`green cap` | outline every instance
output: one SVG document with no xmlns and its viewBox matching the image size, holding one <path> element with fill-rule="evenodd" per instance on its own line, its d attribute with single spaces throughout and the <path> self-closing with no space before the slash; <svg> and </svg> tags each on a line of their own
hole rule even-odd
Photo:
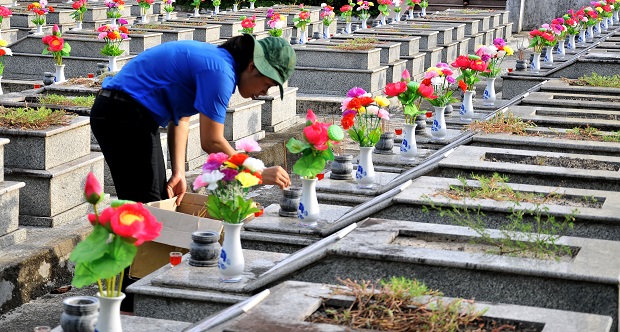
<svg viewBox="0 0 620 332">
<path fill-rule="evenodd" d="M 290 76 L 294 70 L 296 62 L 296 56 L 294 51 L 290 44 L 284 38 L 270 36 L 259 40 L 255 40 L 255 44 L 253 58 L 254 64 L 261 74 L 274 80 L 279 85 L 281 98 L 283 99 L 284 90 L 282 85 Z"/>
</svg>

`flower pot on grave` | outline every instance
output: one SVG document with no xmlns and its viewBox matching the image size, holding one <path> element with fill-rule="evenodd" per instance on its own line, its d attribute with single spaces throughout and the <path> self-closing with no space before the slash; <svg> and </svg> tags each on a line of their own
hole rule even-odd
<svg viewBox="0 0 620 332">
<path fill-rule="evenodd" d="M 64 332 L 95 332 L 95 327 L 99 314 L 100 302 L 98 298 L 91 296 L 72 296 L 63 300 L 63 306 L 64 310 L 60 318 L 60 325 Z"/>
<path fill-rule="evenodd" d="M 435 117 L 431 129 L 431 134 L 433 139 L 438 140 L 444 140 L 446 136 L 446 124 L 445 120 L 444 113 L 446 106 L 434 106 L 435 112 L 434 110 Z"/>
<path fill-rule="evenodd" d="M 112 297 L 102 297 L 98 291 L 96 295 L 99 300 L 100 304 L 100 308 L 99 315 L 96 325 L 96 331 L 118 332 L 122 332 L 122 328 L 120 316 L 120 307 L 122 300 L 127 296 L 121 292 L 120 296 Z"/>
<path fill-rule="evenodd" d="M 494 77 L 487 77 L 486 80 L 486 84 L 485 91 L 484 89 L 482 100 L 483 98 L 483 105 L 488 106 L 494 106 L 496 99 L 495 82 L 496 78 Z"/>
<path fill-rule="evenodd" d="M 352 155 L 340 155 L 334 157 L 334 161 L 332 161 L 331 165 L 331 169 L 330 178 L 336 180 L 350 180 L 353 178 L 352 175 L 353 168 L 352 161 Z"/>
<path fill-rule="evenodd" d="M 460 114 L 460 120 L 463 122 L 471 122 L 473 118 L 474 114 L 473 99 L 473 95 L 474 91 L 470 91 L 468 90 L 464 92 L 463 100 L 461 106 L 459 114 Z"/>
<path fill-rule="evenodd" d="M 417 145 L 415 137 L 415 132 L 416 124 L 404 124 L 404 133 L 402 142 L 400 147 L 400 151 L 401 159 L 408 160 L 414 160 L 418 153 L 417 149 Z"/>
<path fill-rule="evenodd" d="M 302 178 L 302 191 L 297 215 L 301 222 L 303 226 L 313 227 L 317 225 L 320 213 L 320 209 L 317 198 L 316 193 L 316 184 L 318 180 L 317 178 L 305 179 L 307 178 Z"/>
<path fill-rule="evenodd" d="M 298 187 L 290 187 L 283 190 L 281 195 L 283 195 L 279 202 L 280 208 L 278 214 L 283 217 L 297 217 L 297 213 L 300 202 L 302 191 L 302 189 Z"/>
<path fill-rule="evenodd" d="M 192 233 L 192 242 L 190 246 L 190 256 L 188 263 L 193 266 L 205 267 L 210 266 L 217 266 L 221 248 L 219 243 L 220 235 L 219 233 L 211 231 L 197 231 Z"/>
<path fill-rule="evenodd" d="M 57 84 L 62 83 L 67 81 L 65 77 L 64 68 L 65 70 L 65 65 L 59 65 L 55 64 L 55 68 L 54 83 Z"/>
<path fill-rule="evenodd" d="M 356 180 L 359 188 L 366 189 L 372 188 L 375 181 L 375 174 L 373 162 L 372 157 L 372 151 L 375 147 L 360 147 L 360 155 L 358 164 L 356 172 Z"/>
</svg>

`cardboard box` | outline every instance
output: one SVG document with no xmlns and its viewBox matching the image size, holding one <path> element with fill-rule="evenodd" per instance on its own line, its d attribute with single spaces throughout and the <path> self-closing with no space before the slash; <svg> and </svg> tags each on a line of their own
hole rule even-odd
<svg viewBox="0 0 620 332">
<path fill-rule="evenodd" d="M 169 263 L 169 253 L 172 251 L 179 251 L 185 254 L 188 252 L 192 241 L 191 234 L 196 231 L 212 231 L 220 233 L 222 228 L 221 221 L 198 216 L 199 212 L 203 209 L 208 196 L 191 193 L 186 193 L 180 205 L 176 206 L 176 198 L 169 199 L 145 204 L 145 206 L 156 218 L 163 226 L 159 237 L 152 242 L 145 243 L 138 247 L 138 252 L 130 268 L 129 275 L 134 278 L 142 278 L 163 266 Z"/>
</svg>

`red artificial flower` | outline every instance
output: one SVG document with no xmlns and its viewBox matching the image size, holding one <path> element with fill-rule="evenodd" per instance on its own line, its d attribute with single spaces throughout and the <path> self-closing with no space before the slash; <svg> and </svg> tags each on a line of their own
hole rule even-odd
<svg viewBox="0 0 620 332">
<path fill-rule="evenodd" d="M 228 163 L 229 162 L 237 166 L 241 166 L 243 163 L 249 156 L 245 154 L 235 154 L 228 159 Z"/>
<path fill-rule="evenodd" d="M 403 81 L 399 82 L 396 82 L 387 84 L 384 90 L 384 94 L 391 97 L 395 97 L 399 95 L 407 90 L 407 82 Z"/>
<path fill-rule="evenodd" d="M 52 6 L 49 6 L 48 9 L 50 13 L 54 13 L 55 10 L 54 9 Z"/>
<path fill-rule="evenodd" d="M 341 121 L 341 126 L 342 124 L 343 129 L 347 130 L 354 126 L 354 122 L 355 114 L 351 114 L 344 116 Z"/>
<path fill-rule="evenodd" d="M 329 124 L 325 123 L 316 122 L 309 126 L 306 126 L 303 130 L 304 135 L 307 141 L 314 146 L 315 149 L 322 151 L 328 149 L 327 143 L 329 139 L 328 134 L 328 130 Z"/>
<path fill-rule="evenodd" d="M 126 26 L 121 26 L 119 27 L 118 28 L 118 29 L 120 32 L 128 34 L 129 32 Z"/>
<path fill-rule="evenodd" d="M 6 51 L 5 50 L 0 48 L 0 56 L 2 56 L 6 55 Z"/>
<path fill-rule="evenodd" d="M 299 18 L 303 20 L 306 20 L 310 18 L 310 12 L 308 11 L 303 11 L 299 13 Z"/>
<path fill-rule="evenodd" d="M 470 66 L 471 69 L 476 71 L 480 71 L 481 72 L 486 70 L 487 68 L 487 63 L 479 59 L 480 60 L 477 60 L 471 61 Z"/>
<path fill-rule="evenodd" d="M 72 4 L 72 8 L 75 10 L 77 10 L 81 8 L 83 4 L 80 0 L 79 2 L 73 2 Z"/>
<path fill-rule="evenodd" d="M 340 9 L 341 12 L 345 12 L 352 11 L 352 6 L 348 5 L 343 5 Z"/>
<path fill-rule="evenodd" d="M 48 46 L 48 51 L 53 52 L 59 52 L 63 49 L 64 45 L 64 39 L 57 37 L 59 36 L 52 35 L 47 39 L 48 43 L 46 43 Z"/>
<path fill-rule="evenodd" d="M 459 80 L 458 83 L 459 88 L 464 92 L 467 90 L 467 85 L 464 80 Z"/>
<path fill-rule="evenodd" d="M 362 106 L 361 101 L 359 98 L 352 98 L 347 105 L 347 109 L 357 110 Z"/>
<path fill-rule="evenodd" d="M 116 235 L 133 240 L 135 240 L 134 245 L 138 246 L 144 242 L 154 240 L 159 236 L 162 226 L 141 203 L 135 203 L 133 204 L 125 204 L 117 208 L 114 215 L 110 219 L 110 225 L 112 230 Z"/>
<path fill-rule="evenodd" d="M 430 86 L 431 84 L 431 79 L 429 78 L 424 79 L 422 80 L 421 85 L 425 85 Z"/>
<path fill-rule="evenodd" d="M 95 176 L 91 171 L 87 176 L 87 177 L 84 189 L 84 194 L 86 201 L 93 205 L 101 202 L 104 197 L 103 193 L 103 189 L 100 183 Z"/>
<path fill-rule="evenodd" d="M 370 97 L 360 97 L 360 102 L 362 106 L 367 106 L 372 104 L 373 102 L 374 104 L 374 99 Z"/>
<path fill-rule="evenodd" d="M 465 69 L 469 68 L 471 61 L 469 59 L 467 55 L 460 55 L 451 65 L 451 66 L 456 68 Z"/>
<path fill-rule="evenodd" d="M 418 91 L 422 97 L 429 99 L 435 99 L 438 97 L 432 93 L 434 93 L 434 88 L 429 84 L 420 84 L 418 88 Z M 422 81 L 424 82 L 426 79 Z M 429 82 L 430 84 L 430 80 L 429 78 Z"/>
</svg>

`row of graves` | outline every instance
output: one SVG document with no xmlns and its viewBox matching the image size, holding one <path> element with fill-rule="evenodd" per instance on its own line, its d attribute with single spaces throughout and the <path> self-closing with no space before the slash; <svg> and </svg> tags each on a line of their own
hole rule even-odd
<svg viewBox="0 0 620 332">
<path fill-rule="evenodd" d="M 190 266 L 188 253 L 180 265 L 162 267 L 127 288 L 134 297 L 135 316 L 121 316 L 124 331 L 142 331 L 146 325 L 175 330 L 243 331 L 292 330 L 342 331 L 351 329 L 327 324 L 326 318 L 351 306 L 355 297 L 335 290 L 342 281 L 351 289 L 378 289 L 346 280 L 372 281 L 401 277 L 418 281 L 441 293 L 423 291 L 428 300 L 421 305 L 436 309 L 453 302 L 458 310 L 481 312 L 481 324 L 493 328 L 505 324 L 522 331 L 614 331 L 618 329 L 618 277 L 620 266 L 614 251 L 620 249 L 618 219 L 618 130 L 616 89 L 574 86 L 559 76 L 576 79 L 585 72 L 612 73 L 617 65 L 613 43 L 617 28 L 611 26 L 556 63 L 542 65 L 540 71 L 513 71 L 502 76 L 503 86 L 497 102 L 483 104 L 483 98 L 473 99 L 474 116 L 465 119 L 456 102 L 453 111 L 416 119 L 415 138 L 417 154 L 409 159 L 400 155 L 403 133 L 405 117 L 395 109 L 372 156 L 376 175 L 371 185 L 359 186 L 353 164 L 361 163 L 359 147 L 350 142 L 316 185 L 320 216 L 313 224 L 282 215 L 283 205 L 264 202 L 264 213 L 245 224 L 241 236 L 245 266 L 239 283 L 221 283 L 217 266 Z M 327 119 L 339 116 L 342 101 L 354 85 L 374 95 L 382 94 L 387 83 L 399 81 L 405 68 L 414 80 L 422 80 L 427 69 L 439 62 L 452 63 L 461 55 L 474 53 L 478 44 L 492 44 L 496 38 L 510 39 L 512 28 L 506 11 L 448 11 L 385 25 L 366 26 L 347 33 L 337 33 L 347 22 L 336 22 L 328 38 L 320 38 L 324 31 L 319 15 L 320 8 L 309 7 L 312 23 L 308 25 L 309 40 L 300 40 L 293 18 L 300 9 L 291 6 L 276 8 L 289 16 L 283 36 L 292 39 L 298 58 L 296 70 L 287 85 L 283 102 L 274 90 L 259 100 L 246 100 L 237 95 L 232 97 L 224 135 L 231 143 L 246 137 L 262 139 L 268 131 L 281 131 L 301 122 L 308 107 Z M 88 108 L 73 109 L 57 106 L 78 114 L 69 127 L 81 128 L 57 148 L 47 148 L 47 143 L 19 143 L 22 132 L 0 142 L 4 150 L 4 189 L 0 198 L 18 209 L 2 210 L 5 243 L 19 242 L 21 226 L 55 227 L 85 213 L 81 187 L 89 170 L 105 180 L 107 193 L 113 189 L 94 139 L 88 134 Z M 200 25 L 215 44 L 238 33 L 239 16 L 256 15 L 256 36 L 266 35 L 266 7 L 252 11 L 184 18 L 133 25 L 129 28 L 163 36 L 157 25 L 190 30 L 193 40 Z M 3 95 L 0 101 L 5 107 L 34 106 L 44 94 L 57 93 L 73 97 L 97 92 L 96 79 L 81 79 Z M 52 64 L 51 56 L 40 55 L 40 38 L 28 34 L 11 45 L 14 53 L 6 62 L 6 78 L 39 77 L 45 66 L 29 72 L 23 61 L 29 57 Z M 94 64 L 108 61 L 97 54 L 83 55 L 72 60 L 73 54 L 66 59 L 68 78 L 78 78 L 96 70 L 88 61 Z M 198 168 L 206 159 L 198 143 L 198 122 L 192 121 L 186 169 Z M 505 125 L 521 121 L 528 124 L 519 130 L 512 129 L 497 133 L 479 133 L 474 125 L 484 123 Z M 72 43 L 95 43 L 94 33 L 87 32 L 64 30 L 63 36 Z M 120 66 L 136 53 L 131 33 Z M 38 139 L 60 136 L 57 129 L 35 133 Z M 24 156 L 24 149 L 49 152 L 45 157 Z M 78 141 L 74 135 L 81 135 L 79 152 L 65 151 Z M 445 121 L 441 135 L 436 134 L 439 119 Z M 41 165 L 32 165 L 40 158 L 54 159 Z M 52 184 L 57 180 L 63 184 L 58 193 Z M 53 208 L 40 203 L 46 199 L 56 204 Z M 17 130 L 2 130 L 1 138 Z M 84 46 L 84 51 L 101 46 Z M 468 301 L 452 302 L 457 297 Z"/>
</svg>

